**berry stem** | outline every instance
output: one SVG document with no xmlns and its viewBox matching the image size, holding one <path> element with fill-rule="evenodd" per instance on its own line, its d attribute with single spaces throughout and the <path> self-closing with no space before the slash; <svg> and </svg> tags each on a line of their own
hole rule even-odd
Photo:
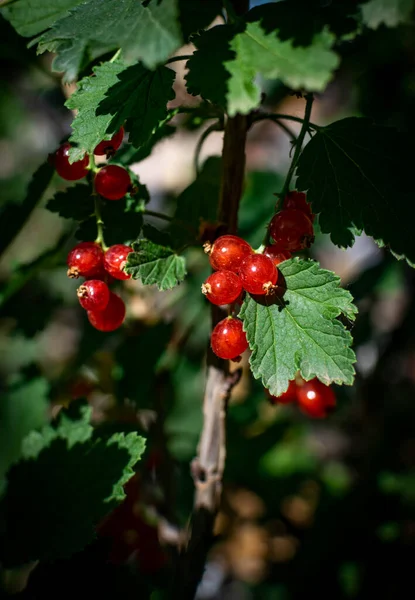
<svg viewBox="0 0 415 600">
<path fill-rule="evenodd" d="M 114 63 L 120 56 L 122 51 L 121 48 L 117 50 L 114 55 L 109 61 L 110 63 Z"/>
<path fill-rule="evenodd" d="M 295 150 L 293 158 L 282 189 L 280 197 L 284 198 L 287 193 L 288 193 L 291 181 L 294 175 L 295 170 L 301 153 L 306 133 L 309 130 L 311 113 L 314 97 L 312 93 L 310 93 L 305 95 L 306 104 L 304 118 L 300 132 L 295 146 Z"/>
<path fill-rule="evenodd" d="M 165 63 L 165 65 L 166 65 L 179 61 L 186 61 L 190 59 L 194 55 L 177 55 L 179 56 L 174 56 L 168 59 Z"/>
<path fill-rule="evenodd" d="M 101 198 L 98 194 L 94 194 L 94 212 L 96 220 L 97 228 L 97 237 L 95 241 L 97 243 L 101 246 L 105 252 L 108 248 L 105 243 L 104 236 L 104 222 L 102 218 L 102 214 L 101 210 L 102 206 L 102 202 Z"/>
</svg>

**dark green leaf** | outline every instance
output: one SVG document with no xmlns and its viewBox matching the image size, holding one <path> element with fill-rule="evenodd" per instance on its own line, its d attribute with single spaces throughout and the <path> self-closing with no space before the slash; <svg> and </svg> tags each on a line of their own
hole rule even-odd
<svg viewBox="0 0 415 600">
<path fill-rule="evenodd" d="M 222 12 L 223 8 L 221 0 L 178 0 L 179 13 L 179 17 L 184 41 L 188 41 L 191 34 L 205 28 L 210 25 L 214 18 Z"/>
<path fill-rule="evenodd" d="M 163 123 L 161 126 L 156 128 L 147 142 L 141 145 L 139 149 L 135 148 L 131 144 L 126 144 L 118 151 L 114 160 L 119 163 L 126 165 L 128 165 L 142 161 L 150 155 L 154 147 L 161 141 L 171 136 L 176 132 L 176 128 L 169 124 Z"/>
<path fill-rule="evenodd" d="M 139 240 L 133 244 L 134 252 L 129 254 L 126 268 L 126 272 L 132 275 L 133 279 L 140 279 L 144 285 L 156 284 L 161 291 L 171 289 L 183 280 L 186 274 L 185 260 L 182 256 L 178 256 L 171 248 L 158 245 L 148 240 Z"/>
<path fill-rule="evenodd" d="M 10 22 L 20 35 L 26 37 L 30 37 L 38 34 L 45 30 L 58 20 L 68 15 L 68 11 L 82 2 L 84 0 L 56 0 L 49 2 L 45 0 L 14 0 L 11 4 L 0 9 L 0 13 Z"/>
<path fill-rule="evenodd" d="M 192 42 L 196 45 L 196 50 L 192 57 L 187 62 L 188 73 L 185 78 L 188 92 L 193 95 L 199 95 L 206 100 L 210 101 L 225 108 L 227 103 L 226 99 L 227 89 L 227 82 L 229 78 L 229 74 L 224 65 L 228 61 L 232 60 L 235 54 L 230 47 L 230 42 L 235 32 L 234 28 L 229 25 L 218 25 L 192 38 Z"/>
<path fill-rule="evenodd" d="M 25 200 L 20 204 L 6 205 L 1 212 L 0 219 L 0 254 L 4 251 L 18 233 L 45 192 L 51 180 L 54 173 L 53 167 L 48 163 L 44 163 L 34 174 L 28 188 Z"/>
<path fill-rule="evenodd" d="M 84 409 L 81 420 L 73 420 L 63 415 L 57 428 L 47 426 L 40 432 L 32 432 L 23 443 L 23 459 L 9 471 L 7 492 L 4 501 L 5 531 L 3 535 L 1 555 L 3 564 L 9 567 L 18 566 L 33 560 L 49 560 L 68 556 L 80 550 L 94 538 L 96 525 L 114 505 L 125 497 L 122 486 L 133 474 L 132 467 L 139 459 L 144 449 L 144 439 L 133 433 L 126 435 L 118 433 L 106 440 L 92 438 L 92 428 L 89 424 L 90 409 Z"/>
<path fill-rule="evenodd" d="M 308 198 L 315 213 L 320 213 L 319 221 L 322 232 L 330 233 L 333 242 L 342 247 L 353 245 L 356 232 L 363 230 L 381 246 L 387 245 L 397 255 L 406 257 L 408 261 L 415 263 L 415 240 L 412 230 L 412 223 L 415 217 L 415 207 L 410 179 L 412 169 L 410 140 L 393 129 L 377 126 L 367 119 L 351 117 L 341 120 L 321 129 L 306 146 L 300 158 L 297 174 L 297 187 L 301 190 L 308 190 Z"/>
<path fill-rule="evenodd" d="M 263 385 L 274 395 L 278 396 L 285 391 L 298 370 L 306 380 L 317 377 L 328 386 L 331 382 L 353 384 L 355 355 L 350 347 L 352 339 L 350 334 L 336 317 L 342 314 L 354 320 L 356 311 L 349 292 L 340 288 L 340 279 L 329 271 L 320 269 L 316 262 L 293 259 L 281 263 L 279 268 L 284 277 L 287 288 L 282 301 L 260 303 L 250 297 L 245 300 L 240 313 L 252 352 L 250 362 L 254 377 L 262 380 Z"/>
<path fill-rule="evenodd" d="M 92 195 L 90 186 L 82 184 L 78 184 L 68 188 L 63 192 L 59 192 L 46 204 L 46 208 L 52 212 L 56 213 L 60 216 L 67 219 L 73 219 L 78 221 L 82 221 L 94 214 L 94 200 Z"/>
<path fill-rule="evenodd" d="M 221 158 L 214 156 L 208 158 L 203 165 L 202 169 L 196 180 L 185 189 L 177 199 L 177 206 L 172 227 L 172 236 L 176 245 L 182 244 L 186 242 L 193 241 L 197 239 L 200 226 L 203 221 L 214 223 L 217 221 L 217 211 L 219 198 L 221 167 Z"/>
</svg>

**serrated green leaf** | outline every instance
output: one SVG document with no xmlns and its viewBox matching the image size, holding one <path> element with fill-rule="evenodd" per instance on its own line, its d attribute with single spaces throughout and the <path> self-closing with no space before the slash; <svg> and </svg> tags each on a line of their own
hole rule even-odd
<svg viewBox="0 0 415 600">
<path fill-rule="evenodd" d="M 71 161 L 80 160 L 85 152 L 92 152 L 97 144 L 104 139 L 109 137 L 123 125 L 129 133 L 129 142 L 137 148 L 149 142 L 152 135 L 167 117 L 167 102 L 175 96 L 172 87 L 175 72 L 163 66 L 152 72 L 140 64 L 128 67 L 119 62 L 107 62 L 94 68 L 94 75 L 86 77 L 79 82 L 77 91 L 66 102 L 66 107 L 78 111 L 72 125 L 73 132 L 70 141 L 75 144 L 70 153 Z"/>
<path fill-rule="evenodd" d="M 245 114 L 254 109 L 260 104 L 261 90 L 255 82 L 255 77 L 260 74 L 267 79 L 279 79 L 286 85 L 295 89 L 303 89 L 311 91 L 323 91 L 330 80 L 334 71 L 339 66 L 339 56 L 331 48 L 335 40 L 334 36 L 326 31 L 315 35 L 311 44 L 306 47 L 295 47 L 290 40 L 282 41 L 273 33 L 266 34 L 259 23 L 248 23 L 245 31 L 236 35 L 231 42 L 230 46 L 235 53 L 235 59 L 226 62 L 225 67 L 231 76 L 228 82 L 227 102 L 229 115 L 234 116 L 237 112 Z"/>
<path fill-rule="evenodd" d="M 64 43 L 71 42 L 77 45 L 83 45 L 89 48 L 105 40 L 107 47 L 122 48 L 124 58 L 128 61 L 141 60 L 146 67 L 152 69 L 161 64 L 181 45 L 182 41 L 178 20 L 177 0 L 162 0 L 158 2 L 151 2 L 147 7 L 137 0 L 90 0 L 72 9 L 69 15 L 55 23 L 39 40 L 38 52 L 42 53 L 47 50 L 61 53 Z"/>
<path fill-rule="evenodd" d="M 94 214 L 94 200 L 91 194 L 91 189 L 88 185 L 78 184 L 65 190 L 66 191 L 59 192 L 46 204 L 46 208 L 50 211 L 56 213 L 60 216 L 67 219 L 73 219 L 78 221 L 82 221 Z"/>
<path fill-rule="evenodd" d="M 127 435 L 119 433 L 106 440 L 92 438 L 92 429 L 88 421 L 90 410 L 84 406 L 79 420 L 74 420 L 63 414 L 57 428 L 48 426 L 35 435 L 31 434 L 25 442 L 25 457 L 9 471 L 7 492 L 2 505 L 5 526 L 1 542 L 1 562 L 8 567 L 15 567 L 33 560 L 52 560 L 68 556 L 80 550 L 94 538 L 96 525 L 114 505 L 125 497 L 122 487 L 133 474 L 132 468 L 144 451 L 144 440 L 134 432 Z"/>
<path fill-rule="evenodd" d="M 394 27 L 409 20 L 414 6 L 414 0 L 371 0 L 361 6 L 361 10 L 363 22 L 368 28 L 376 29 L 382 24 L 388 27 Z"/>
<path fill-rule="evenodd" d="M 46 422 L 48 401 L 47 397 L 49 390 L 49 386 L 46 380 L 42 378 L 37 378 L 27 382 L 20 382 L 10 388 L 6 393 L 2 394 L 0 405 L 0 485 L 9 467 L 20 457 L 22 450 L 22 442 L 31 430 L 41 427 Z"/>
<path fill-rule="evenodd" d="M 234 27 L 227 25 L 219 25 L 203 32 L 197 36 L 192 36 L 192 42 L 196 45 L 196 50 L 186 64 L 188 71 L 185 77 L 188 92 L 193 95 L 199 95 L 204 99 L 226 108 L 227 102 L 226 98 L 227 90 L 227 82 L 230 76 L 225 67 L 226 62 L 232 60 L 235 54 L 230 47 L 230 42 L 235 33 Z"/>
<path fill-rule="evenodd" d="M 205 28 L 210 25 L 216 16 L 222 13 L 223 6 L 221 0 L 178 0 L 179 14 L 180 14 L 179 19 L 183 35 L 184 41 L 188 41 L 191 34 Z"/>
<path fill-rule="evenodd" d="M 297 187 L 301 190 L 308 190 L 308 198 L 315 213 L 319 213 L 319 223 L 323 233 L 330 233 L 332 241 L 340 247 L 352 246 L 356 232 L 364 230 L 366 234 L 372 236 L 380 246 L 388 245 L 395 255 L 406 257 L 409 262 L 415 263 L 415 240 L 411 225 L 415 217 L 415 206 L 410 179 L 411 168 L 411 141 L 395 130 L 375 125 L 369 119 L 351 117 L 336 122 L 319 130 L 305 148 L 300 158 L 297 171 Z"/>
<path fill-rule="evenodd" d="M 26 37 L 30 37 L 39 34 L 45 30 L 58 20 L 68 15 L 68 11 L 82 2 L 84 0 L 56 0 L 49 2 L 42 0 L 15 0 L 11 4 L 0 9 L 0 14 L 9 21 L 20 35 Z"/>
<path fill-rule="evenodd" d="M 349 384 L 353 383 L 355 355 L 350 346 L 353 338 L 337 318 L 341 313 L 351 320 L 355 318 L 356 309 L 352 303 L 352 298 L 349 292 L 340 288 L 340 279 L 329 271 L 320 269 L 316 262 L 297 259 L 292 259 L 281 263 L 279 268 L 285 279 L 287 289 L 282 302 L 262 304 L 250 297 L 245 300 L 240 313 L 252 353 L 250 359 L 252 373 L 256 379 L 261 379 L 264 386 L 274 395 L 279 396 L 287 389 L 289 381 L 295 378 L 297 370 L 307 380 L 317 377 L 327 385 L 333 382 Z"/>
<path fill-rule="evenodd" d="M 125 271 L 131 275 L 133 279 L 140 279 L 144 285 L 156 284 L 159 290 L 164 291 L 174 287 L 183 280 L 186 274 L 185 258 L 176 254 L 171 248 L 155 244 L 147 240 L 139 240 L 133 244 L 133 252 L 129 254 Z"/>
</svg>

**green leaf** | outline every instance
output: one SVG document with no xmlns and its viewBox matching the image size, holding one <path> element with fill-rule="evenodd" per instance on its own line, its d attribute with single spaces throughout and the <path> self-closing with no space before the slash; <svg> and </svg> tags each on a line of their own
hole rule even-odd
<svg viewBox="0 0 415 600">
<path fill-rule="evenodd" d="M 174 287 L 183 280 L 186 274 L 186 270 L 185 261 L 183 257 L 176 254 L 171 248 L 155 244 L 147 240 L 139 240 L 133 244 L 134 252 L 129 254 L 126 268 L 126 272 L 130 274 L 133 279 L 140 279 L 144 285 L 156 284 L 159 290 L 164 291 Z"/>
<path fill-rule="evenodd" d="M 31 433 L 25 441 L 25 457 L 9 471 L 7 492 L 3 504 L 5 528 L 1 546 L 1 560 L 6 567 L 18 566 L 33 560 L 53 560 L 66 557 L 80 550 L 94 538 L 96 525 L 114 505 L 125 497 L 122 487 L 133 474 L 132 468 L 144 451 L 145 441 L 134 432 L 127 435 L 119 433 L 108 439 L 92 439 L 92 428 L 89 423 L 90 409 L 84 406 L 79 419 L 74 420 L 63 414 L 56 429 L 48 425 L 40 432 Z"/>
<path fill-rule="evenodd" d="M 240 313 L 252 353 L 250 359 L 252 373 L 256 379 L 261 379 L 264 386 L 274 395 L 279 396 L 287 389 L 289 381 L 294 378 L 298 369 L 306 381 L 316 376 L 327 385 L 333 382 L 349 384 L 353 383 L 355 355 L 350 347 L 352 339 L 350 334 L 336 317 L 342 314 L 352 321 L 355 317 L 356 309 L 352 303 L 352 298 L 349 292 L 340 288 L 340 279 L 329 271 L 320 269 L 316 262 L 297 259 L 291 259 L 281 264 L 279 268 L 285 279 L 287 288 L 283 300 L 265 305 L 250 297 L 245 300 Z"/>
<path fill-rule="evenodd" d="M 80 4 L 84 0 L 54 0 L 50 2 L 43 0 L 14 0 L 11 4 L 0 9 L 0 14 L 9 21 L 20 35 L 26 37 L 30 37 L 39 34 L 45 30 L 58 20 L 68 15 L 68 10 Z"/>
<path fill-rule="evenodd" d="M 129 61 L 141 60 L 146 67 L 152 69 L 165 61 L 182 43 L 180 28 L 177 21 L 178 11 L 176 0 L 163 0 L 159 2 L 152 2 L 146 7 L 138 0 L 91 0 L 74 8 L 67 17 L 59 20 L 40 38 L 38 50 L 41 53 L 47 50 L 56 52 L 60 55 L 64 43 L 72 42 L 76 45 L 84 45 L 89 48 L 105 40 L 107 47 L 121 48 L 125 59 Z"/>
<path fill-rule="evenodd" d="M 210 25 L 216 16 L 221 14 L 223 7 L 221 0 L 178 0 L 179 13 L 180 15 L 179 19 L 183 35 L 184 41 L 188 41 L 191 34 L 205 28 Z"/>
<path fill-rule="evenodd" d="M 104 139 L 109 139 L 123 124 L 130 133 L 129 142 L 138 148 L 149 141 L 154 131 L 163 123 L 167 116 L 167 102 L 175 96 L 172 87 L 175 72 L 163 66 L 151 72 L 140 64 L 128 68 L 119 62 L 107 62 L 93 69 L 94 75 L 86 77 L 79 82 L 77 91 L 67 100 L 66 107 L 78 111 L 72 125 L 73 132 L 70 141 L 77 146 L 72 149 L 70 155 L 72 161 L 80 160 L 85 152 L 92 152 L 97 144 Z"/>
<path fill-rule="evenodd" d="M 186 64 L 188 72 L 185 78 L 188 92 L 193 95 L 199 95 L 204 99 L 226 108 L 227 102 L 226 98 L 227 90 L 227 82 L 230 76 L 225 67 L 225 63 L 232 60 L 235 54 L 230 47 L 230 43 L 235 32 L 234 28 L 229 25 L 218 25 L 204 32 L 197 36 L 192 36 L 192 41 L 196 47 L 196 50 Z"/>
<path fill-rule="evenodd" d="M 409 20 L 414 6 L 414 0 L 370 0 L 361 7 L 361 10 L 363 22 L 366 26 L 372 29 L 376 29 L 382 24 L 388 27 L 394 27 Z"/>
<path fill-rule="evenodd" d="M 40 201 L 49 185 L 54 173 L 54 168 L 47 162 L 40 166 L 34 174 L 29 184 L 25 200 L 20 204 L 7 204 L 1 212 L 0 225 L 0 254 L 4 251 L 14 238 L 27 220 L 39 201 Z"/>
<path fill-rule="evenodd" d="M 41 427 L 46 422 L 47 414 L 49 385 L 44 378 L 37 378 L 30 381 L 18 382 L 3 394 L 0 403 L 0 495 L 1 493 L 2 481 L 11 464 L 17 460 L 21 454 L 23 440 L 31 430 Z"/>
<path fill-rule="evenodd" d="M 174 241 L 179 245 L 197 239 L 200 226 L 203 221 L 214 223 L 217 221 L 217 214 L 220 186 L 221 164 L 221 158 L 216 156 L 211 156 L 205 161 L 201 170 L 195 181 L 190 184 L 177 198 L 177 205 L 171 230 Z"/>
<path fill-rule="evenodd" d="M 283 41 L 291 40 L 294 46 L 308 46 L 312 43 L 314 36 L 327 27 L 338 37 L 348 35 L 357 28 L 357 23 L 354 17 L 357 9 L 355 0 L 343 0 L 339 2 L 322 2 L 310 0 L 287 0 L 274 3 L 267 3 L 255 7 L 249 11 L 246 17 L 248 22 L 258 21 L 266 33 L 277 32 L 278 38 Z M 301 20 L 297 16 L 301 14 Z"/>
<path fill-rule="evenodd" d="M 78 221 L 82 221 L 94 214 L 94 200 L 91 194 L 91 190 L 90 186 L 83 184 L 78 184 L 63 191 L 57 193 L 52 199 L 47 202 L 46 207 L 49 211 L 56 213 L 60 216 L 67 219 L 73 219 Z"/>
<path fill-rule="evenodd" d="M 368 119 L 351 117 L 341 120 L 319 130 L 305 148 L 300 158 L 297 171 L 297 187 L 301 190 L 308 190 L 308 198 L 315 213 L 320 213 L 319 222 L 322 231 L 330 234 L 333 242 L 340 247 L 351 246 L 354 242 L 355 234 L 363 230 L 381 246 L 388 245 L 396 255 L 405 256 L 409 262 L 415 263 L 415 239 L 412 229 L 412 223 L 415 218 L 415 208 L 410 177 L 412 169 L 410 140 L 395 130 L 375 125 Z"/>
<path fill-rule="evenodd" d="M 117 153 L 115 158 L 109 162 L 115 161 L 124 165 L 128 165 L 142 161 L 150 155 L 153 149 L 158 143 L 175 134 L 177 128 L 163 121 L 161 125 L 156 127 L 148 141 L 142 145 L 137 149 L 130 144 L 125 144 Z"/>
<path fill-rule="evenodd" d="M 268 79 L 279 79 L 286 85 L 295 89 L 304 89 L 310 91 L 323 91 L 330 80 L 334 71 L 339 66 L 339 56 L 331 50 L 335 39 L 333 35 L 325 31 L 314 36 L 312 43 L 306 47 L 295 47 L 290 40 L 282 41 L 273 33 L 266 34 L 262 27 L 257 23 L 248 23 L 245 31 L 235 36 L 230 45 L 236 55 L 235 59 L 226 62 L 225 67 L 231 75 L 228 84 L 227 98 L 229 115 L 233 116 L 239 112 L 245 114 L 254 109 L 260 104 L 261 90 L 254 80 L 259 74 Z"/>
</svg>

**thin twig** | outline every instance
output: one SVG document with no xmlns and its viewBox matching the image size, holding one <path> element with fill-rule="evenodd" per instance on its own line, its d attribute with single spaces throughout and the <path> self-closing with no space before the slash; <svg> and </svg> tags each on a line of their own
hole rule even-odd
<svg viewBox="0 0 415 600">
<path fill-rule="evenodd" d="M 255 123 L 264 120 L 271 120 L 277 122 L 280 120 L 289 120 L 303 124 L 304 120 L 303 118 L 292 115 L 281 113 L 259 113 L 253 117 L 252 122 Z M 308 128 L 313 130 L 318 131 L 321 127 L 311 122 L 308 122 Z"/>
<path fill-rule="evenodd" d="M 194 55 L 177 55 L 179 56 L 174 56 L 168 59 L 165 63 L 165 65 L 166 65 L 179 61 L 186 60 L 186 61 L 190 59 Z"/>
<path fill-rule="evenodd" d="M 210 134 L 215 131 L 223 131 L 223 125 L 219 120 L 208 127 L 208 128 L 204 130 L 199 139 L 195 150 L 194 161 L 194 165 L 197 176 L 200 174 L 200 167 L 199 160 L 201 151 L 204 143 Z"/>
<path fill-rule="evenodd" d="M 289 127 L 279 119 L 268 119 L 270 120 L 281 128 L 287 135 L 291 140 L 292 142 L 296 142 L 297 138 L 296 134 L 294 133 L 290 127 Z M 264 119 L 253 119 L 253 124 L 257 123 L 262 121 Z"/>
</svg>

